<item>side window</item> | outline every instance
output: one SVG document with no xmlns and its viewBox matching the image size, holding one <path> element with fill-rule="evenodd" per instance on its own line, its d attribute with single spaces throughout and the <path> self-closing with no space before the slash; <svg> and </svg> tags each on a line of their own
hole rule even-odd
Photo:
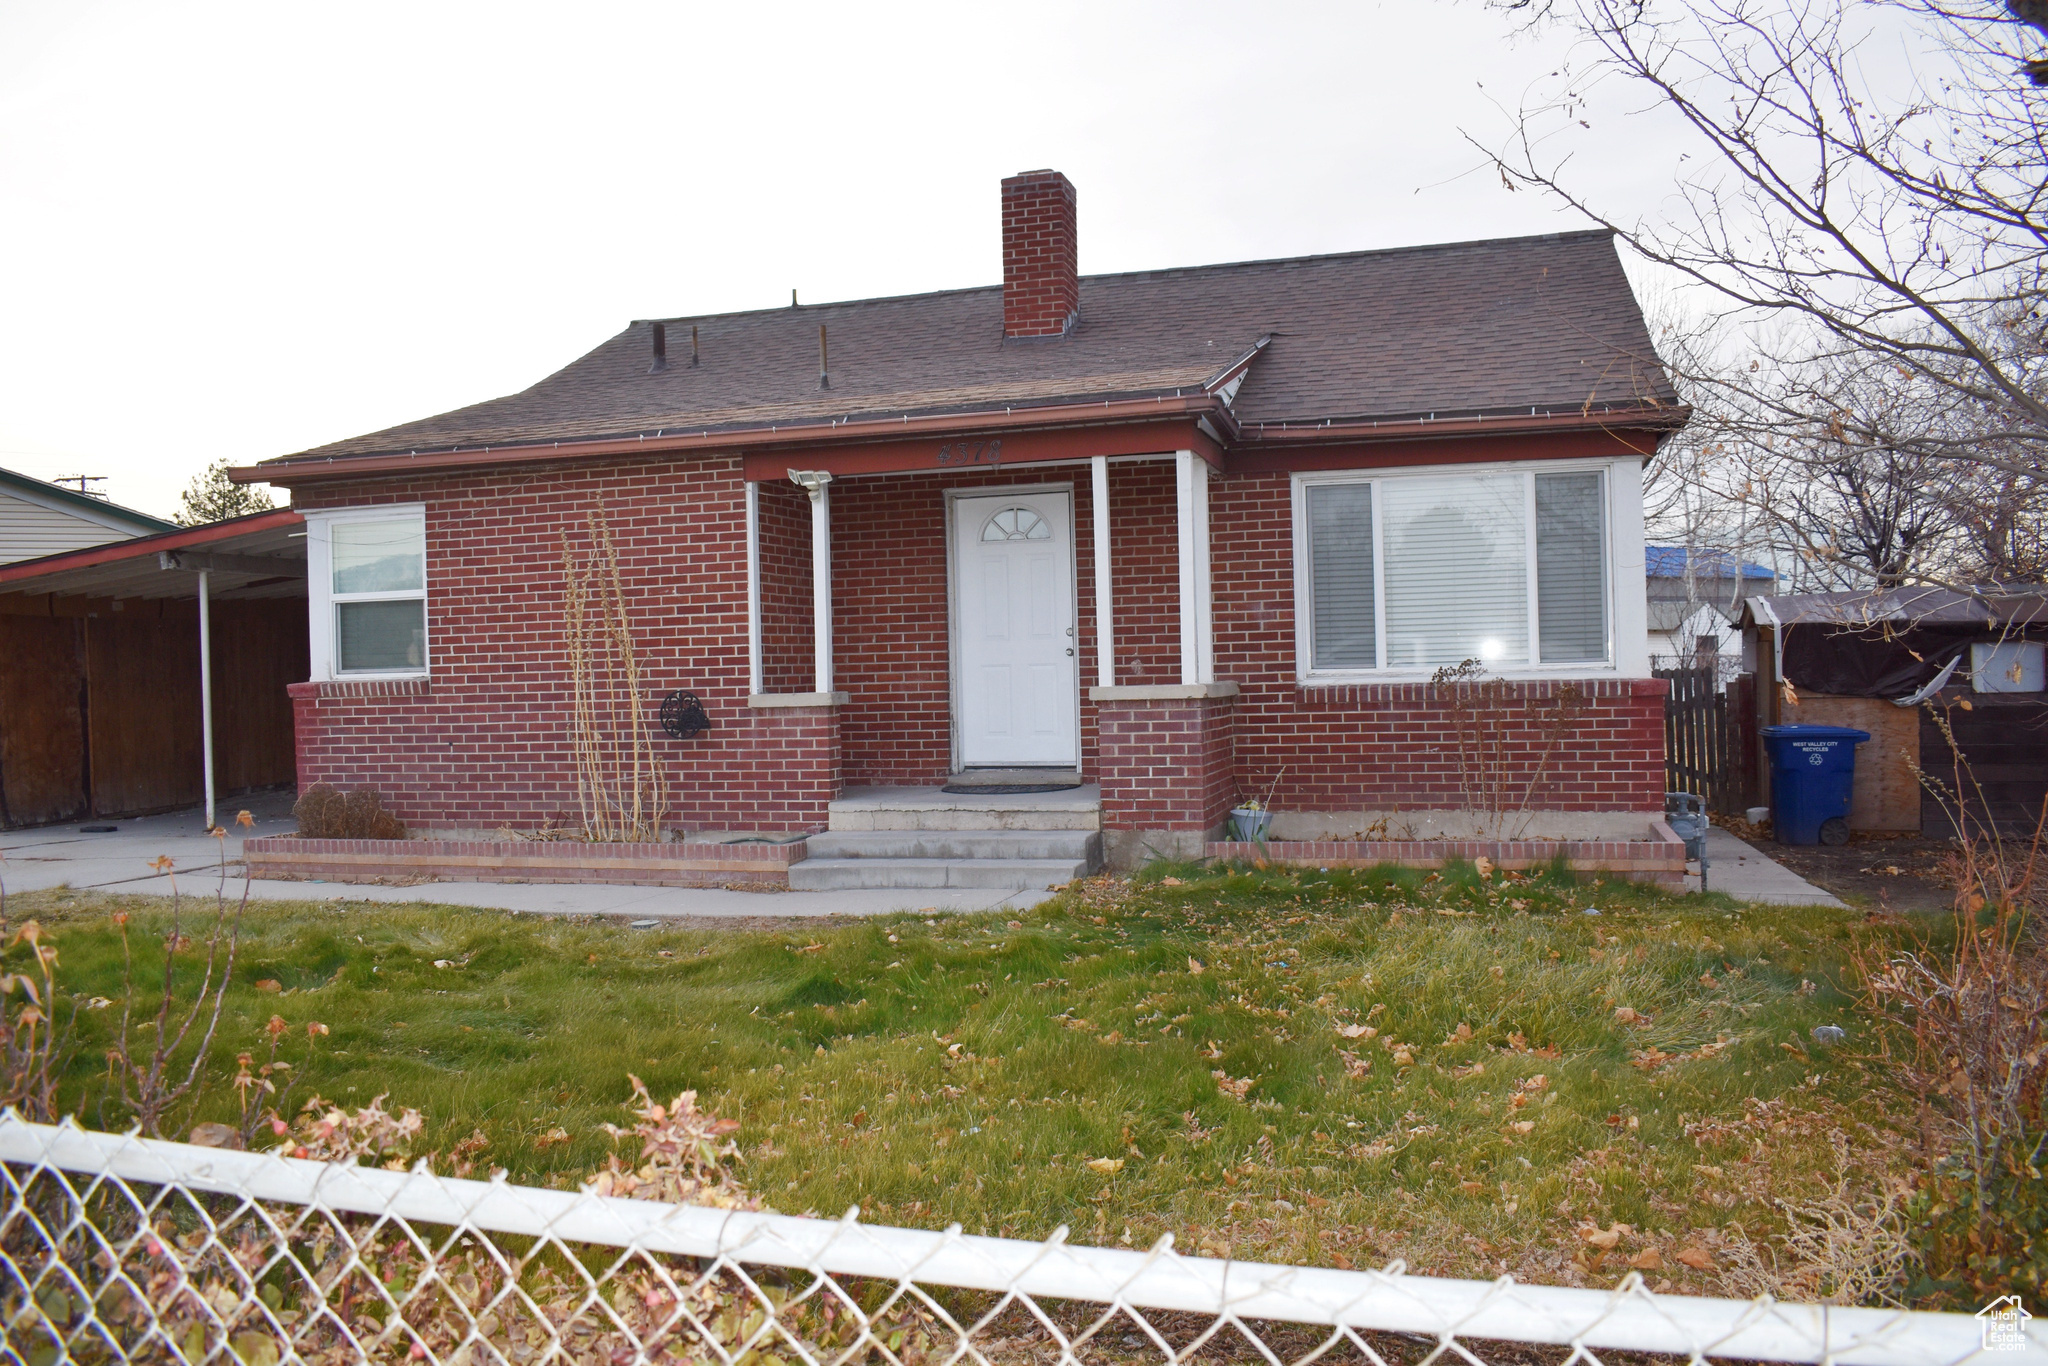
<svg viewBox="0 0 2048 1366">
<path fill-rule="evenodd" d="M 331 676 L 421 674 L 428 671 L 424 512 L 418 509 L 366 510 L 360 516 L 342 512 L 322 519 L 326 535 L 325 573 L 316 572 L 311 585 L 316 647 L 324 637 Z"/>
</svg>

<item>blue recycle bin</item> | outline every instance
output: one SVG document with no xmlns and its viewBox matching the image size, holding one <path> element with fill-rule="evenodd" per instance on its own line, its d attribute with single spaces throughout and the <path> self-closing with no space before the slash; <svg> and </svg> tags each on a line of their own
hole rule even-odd
<svg viewBox="0 0 2048 1366">
<path fill-rule="evenodd" d="M 1845 844 L 1849 836 L 1847 817 L 1850 809 L 1856 746 L 1873 738 L 1861 729 L 1820 725 L 1779 725 L 1762 728 L 1771 771 L 1771 804 L 1776 841 L 1790 845 Z"/>
</svg>

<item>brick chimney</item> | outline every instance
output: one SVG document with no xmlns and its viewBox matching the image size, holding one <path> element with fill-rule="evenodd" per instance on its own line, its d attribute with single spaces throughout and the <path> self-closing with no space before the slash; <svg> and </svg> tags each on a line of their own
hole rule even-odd
<svg viewBox="0 0 2048 1366">
<path fill-rule="evenodd" d="M 1002 198 L 1004 334 L 1006 338 L 1058 337 L 1071 327 L 1078 316 L 1078 275 L 1075 189 L 1065 175 L 1048 169 L 1019 173 L 1001 181 Z"/>
</svg>

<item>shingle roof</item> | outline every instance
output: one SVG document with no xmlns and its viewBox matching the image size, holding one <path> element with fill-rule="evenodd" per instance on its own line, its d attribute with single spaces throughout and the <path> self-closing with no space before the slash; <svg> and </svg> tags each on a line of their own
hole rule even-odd
<svg viewBox="0 0 2048 1366">
<path fill-rule="evenodd" d="M 652 321 L 635 322 L 588 354 L 520 393 L 300 453 L 329 457 L 820 423 L 853 418 L 969 412 L 1199 391 L 1269 336 L 1232 406 L 1240 428 L 1340 420 L 1394 420 L 1430 415 L 1594 410 L 1675 405 L 1608 232 L 1586 232 L 1081 278 L 1079 323 L 1063 338 L 1004 341 L 1000 287 L 666 320 L 669 367 L 651 374 Z M 818 326 L 828 328 L 831 388 L 818 385 Z M 692 326 L 697 329 L 702 364 L 689 364 Z"/>
<path fill-rule="evenodd" d="M 1811 593 L 1745 599 L 1746 614 L 1789 626 L 1815 624 L 1853 628 L 1903 624 L 1988 629 L 1995 626 L 2048 626 L 2048 585 L 1986 587 L 1970 592 L 1927 586 Z"/>
</svg>

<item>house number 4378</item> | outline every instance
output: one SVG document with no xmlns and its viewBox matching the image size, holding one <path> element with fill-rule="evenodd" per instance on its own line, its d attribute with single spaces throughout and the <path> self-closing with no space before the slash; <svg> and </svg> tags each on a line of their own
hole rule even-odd
<svg viewBox="0 0 2048 1366">
<path fill-rule="evenodd" d="M 937 463 L 942 466 L 975 465 L 998 465 L 1000 458 L 1000 440 L 989 440 L 981 442 L 957 442 L 940 445 L 937 456 Z"/>
</svg>

